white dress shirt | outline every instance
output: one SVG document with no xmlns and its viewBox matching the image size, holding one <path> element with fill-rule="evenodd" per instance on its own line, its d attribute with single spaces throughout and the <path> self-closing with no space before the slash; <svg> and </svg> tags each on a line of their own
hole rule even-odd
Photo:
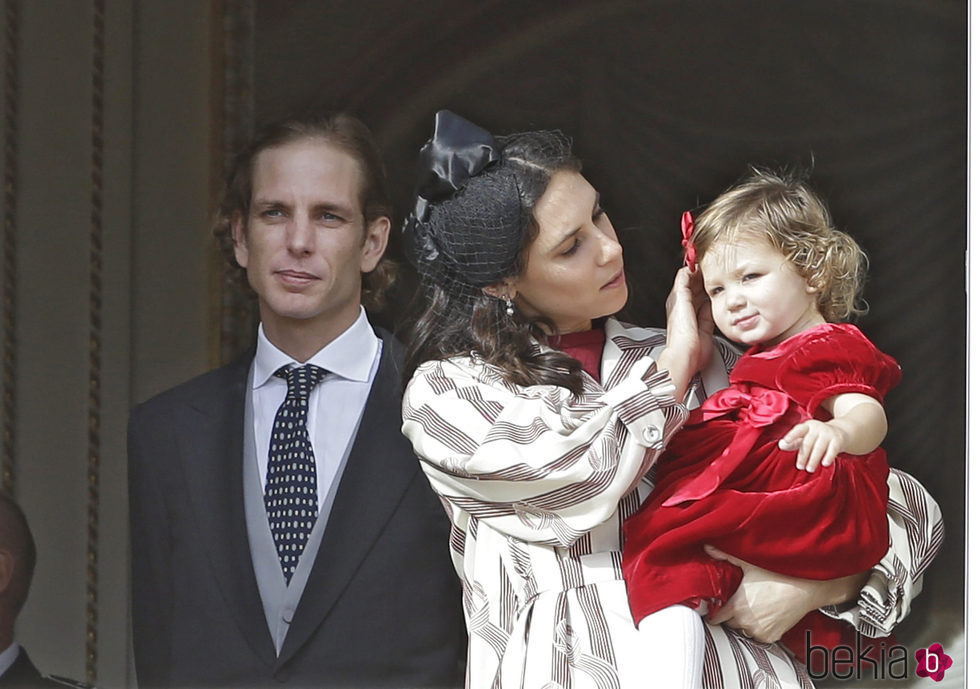
<svg viewBox="0 0 980 689">
<path fill-rule="evenodd" d="M 316 461 L 318 503 L 321 507 L 339 469 L 343 464 L 351 446 L 375 376 L 379 368 L 382 346 L 369 323 L 362 307 L 358 318 L 348 329 L 305 362 L 315 364 L 329 372 L 311 392 L 308 411 L 308 430 Z M 256 354 L 252 366 L 252 397 L 256 454 L 261 486 L 265 488 L 271 432 L 276 414 L 286 395 L 288 387 L 286 381 L 273 374 L 285 364 L 293 367 L 301 365 L 269 342 L 260 323 L 258 333 Z"/>
</svg>

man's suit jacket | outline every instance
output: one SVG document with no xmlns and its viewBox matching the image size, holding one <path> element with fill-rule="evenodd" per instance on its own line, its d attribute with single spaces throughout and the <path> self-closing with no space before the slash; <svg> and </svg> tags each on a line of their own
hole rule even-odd
<svg viewBox="0 0 980 689">
<path fill-rule="evenodd" d="M 140 687 L 173 686 L 421 687 L 453 685 L 457 681 L 464 637 L 459 584 L 448 557 L 448 520 L 400 429 L 400 347 L 387 332 L 378 332 L 383 341 L 382 357 L 312 570 L 280 655 L 276 656 L 256 582 L 247 538 L 243 489 L 243 418 L 251 355 L 178 386 L 135 408 L 130 419 L 129 438 L 133 629 L 137 678 Z"/>
<path fill-rule="evenodd" d="M 30 659 L 25 649 L 21 647 L 16 658 L 9 668 L 0 677 L 0 689 L 64 689 L 64 687 L 90 687 L 85 683 L 63 678 L 51 678 L 42 676 L 39 671 Z"/>
</svg>

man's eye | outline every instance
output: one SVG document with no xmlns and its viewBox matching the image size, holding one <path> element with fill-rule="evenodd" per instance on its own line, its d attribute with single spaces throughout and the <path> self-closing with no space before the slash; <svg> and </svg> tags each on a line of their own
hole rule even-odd
<svg viewBox="0 0 980 689">
<path fill-rule="evenodd" d="M 271 208 L 263 211 L 262 214 L 263 217 L 281 217 L 283 214 L 283 210 L 276 208 Z"/>
</svg>

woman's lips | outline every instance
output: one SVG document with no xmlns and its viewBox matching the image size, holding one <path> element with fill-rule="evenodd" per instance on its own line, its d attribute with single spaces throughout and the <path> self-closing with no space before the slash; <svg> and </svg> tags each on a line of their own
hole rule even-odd
<svg viewBox="0 0 980 689">
<path fill-rule="evenodd" d="M 618 287 L 624 283 L 625 279 L 625 275 L 624 270 L 621 269 L 612 279 L 603 285 L 602 289 L 607 289 L 614 288 Z"/>
</svg>

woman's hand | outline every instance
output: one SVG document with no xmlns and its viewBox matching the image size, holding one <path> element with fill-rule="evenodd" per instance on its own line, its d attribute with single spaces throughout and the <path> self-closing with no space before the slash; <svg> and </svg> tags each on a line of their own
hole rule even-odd
<svg viewBox="0 0 980 689">
<path fill-rule="evenodd" d="M 758 567 L 707 545 L 704 550 L 712 557 L 730 562 L 743 569 L 743 579 L 735 593 L 709 620 L 712 624 L 726 624 L 732 628 L 740 630 L 748 637 L 763 643 L 776 642 L 807 613 L 824 606 L 844 603 L 855 599 L 868 577 L 868 572 L 826 581 L 804 579 L 782 575 Z"/>
<path fill-rule="evenodd" d="M 716 347 L 714 339 L 715 325 L 711 308 L 710 300 L 704 287 L 703 277 L 699 269 L 691 277 L 689 284 L 692 296 L 692 302 L 695 308 L 699 335 L 699 360 L 698 371 L 704 369 L 710 362 Z"/>
<path fill-rule="evenodd" d="M 668 370 L 675 385 L 677 400 L 683 399 L 692 376 L 710 361 L 714 347 L 713 335 L 714 327 L 708 300 L 700 274 L 691 272 L 686 266 L 676 272 L 674 283 L 666 302 L 667 324 L 667 340 L 665 348 L 658 358 L 658 370 Z"/>
</svg>

